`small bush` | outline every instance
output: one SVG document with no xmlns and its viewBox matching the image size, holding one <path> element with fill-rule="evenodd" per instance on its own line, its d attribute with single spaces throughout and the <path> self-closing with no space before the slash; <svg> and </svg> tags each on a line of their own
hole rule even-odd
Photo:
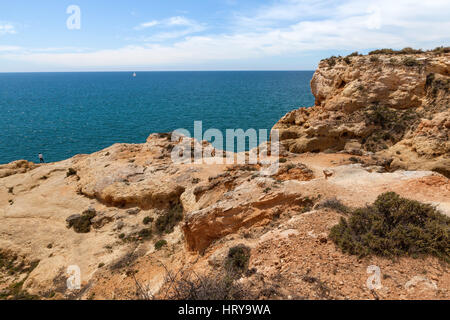
<svg viewBox="0 0 450 320">
<path fill-rule="evenodd" d="M 295 168 L 296 166 L 295 165 L 291 163 L 290 165 L 289 163 L 286 167 L 286 169 L 289 173 L 290 170 Z"/>
<path fill-rule="evenodd" d="M 364 161 L 360 158 L 358 158 L 353 156 L 349 158 L 349 161 L 353 163 L 364 163 Z"/>
<path fill-rule="evenodd" d="M 77 171 L 74 169 L 73 168 L 69 168 L 66 174 L 67 177 L 69 177 L 77 174 Z"/>
<path fill-rule="evenodd" d="M 411 54 L 419 54 L 424 53 L 424 51 L 420 49 L 415 49 L 408 47 L 400 50 L 386 49 L 380 49 L 369 52 L 369 55 L 383 54 L 390 55 Z"/>
<path fill-rule="evenodd" d="M 419 65 L 419 64 L 416 59 L 415 59 L 411 57 L 407 57 L 403 59 L 402 62 L 404 65 L 410 67 Z"/>
<path fill-rule="evenodd" d="M 370 62 L 376 63 L 380 61 L 380 59 L 376 56 L 371 56 L 369 60 L 370 60 Z"/>
<path fill-rule="evenodd" d="M 396 52 L 395 50 L 391 49 L 379 49 L 369 52 L 369 55 L 384 54 L 395 54 Z"/>
<path fill-rule="evenodd" d="M 329 66 L 330 68 L 331 66 L 331 68 L 335 66 L 337 62 L 336 59 L 338 59 L 334 56 L 331 57 L 327 59 L 326 60 Z"/>
<path fill-rule="evenodd" d="M 183 273 L 178 279 L 174 279 L 174 275 L 168 275 L 166 278 L 166 282 L 165 287 L 170 288 L 165 297 L 169 300 L 239 300 L 251 298 L 251 293 L 235 280 L 226 275 L 222 276 L 212 275 L 198 275 L 194 273 Z"/>
<path fill-rule="evenodd" d="M 143 229 L 138 232 L 138 236 L 144 239 L 148 239 L 151 238 L 152 234 L 152 232 L 150 228 L 147 228 Z"/>
<path fill-rule="evenodd" d="M 165 240 L 160 240 L 156 242 L 155 245 L 154 244 L 156 250 L 160 250 L 162 247 L 167 245 L 167 241 Z"/>
<path fill-rule="evenodd" d="M 354 52 L 348 55 L 347 57 L 351 57 L 360 56 L 360 55 L 357 51 L 355 52 Z"/>
<path fill-rule="evenodd" d="M 438 53 L 450 53 L 450 47 L 446 47 L 440 46 L 442 47 L 438 47 L 432 50 L 433 52 Z"/>
<path fill-rule="evenodd" d="M 388 108 L 384 106 L 372 106 L 370 109 L 370 113 L 366 113 L 366 123 L 381 126 L 382 129 L 386 129 L 390 124 L 396 121 L 397 121 L 397 116 L 395 112 L 393 112 Z"/>
<path fill-rule="evenodd" d="M 399 51 L 399 54 L 419 54 L 423 53 L 423 50 L 419 49 L 414 49 L 410 47 L 406 47 Z"/>
<path fill-rule="evenodd" d="M 280 158 L 279 161 L 281 163 L 286 163 L 287 161 L 287 159 L 285 158 Z"/>
<path fill-rule="evenodd" d="M 336 198 L 331 198 L 323 201 L 317 205 L 317 208 L 328 208 L 334 210 L 338 212 L 344 213 L 346 214 L 350 212 L 351 210 L 339 200 Z"/>
<path fill-rule="evenodd" d="M 74 227 L 73 228 L 76 233 L 89 233 L 91 228 L 91 219 L 95 217 L 96 213 L 95 209 L 90 209 L 86 210 L 80 215 L 75 218 L 68 221 L 68 228 Z"/>
<path fill-rule="evenodd" d="M 240 244 L 229 249 L 228 255 L 225 261 L 225 267 L 228 273 L 232 275 L 239 275 L 246 271 L 248 267 L 250 256 L 250 248 L 242 244 Z"/>
<path fill-rule="evenodd" d="M 156 228 L 159 233 L 163 233 L 164 232 L 168 234 L 173 232 L 174 228 L 177 224 L 177 223 L 181 221 L 183 217 L 183 210 L 182 206 L 179 204 L 174 206 L 164 214 L 158 217 L 155 223 Z"/>
<path fill-rule="evenodd" d="M 15 283 L 9 286 L 6 290 L 2 290 L 2 292 L 0 292 L 0 300 L 9 299 L 7 298 L 11 297 L 11 300 L 38 300 L 41 298 L 38 296 L 29 294 L 26 290 L 23 290 L 23 286 L 24 280 L 20 281 L 22 282 Z"/>
<path fill-rule="evenodd" d="M 374 203 L 368 207 L 356 209 L 348 219 L 341 218 L 340 223 L 332 228 L 329 236 L 343 252 L 363 257 L 372 254 L 389 257 L 405 255 L 416 256 L 425 254 L 435 256 L 450 263 L 450 243 L 449 238 L 450 218 L 441 214 L 432 206 L 415 201 L 403 198 L 393 192 L 381 194 Z"/>
<path fill-rule="evenodd" d="M 153 222 L 154 220 L 154 218 L 150 217 L 148 217 L 148 216 L 143 219 L 143 224 L 146 225 L 147 225 Z"/>
<path fill-rule="evenodd" d="M 249 165 L 242 165 L 244 166 L 240 166 L 239 169 L 242 171 L 256 171 L 259 169 L 255 166 Z"/>
</svg>

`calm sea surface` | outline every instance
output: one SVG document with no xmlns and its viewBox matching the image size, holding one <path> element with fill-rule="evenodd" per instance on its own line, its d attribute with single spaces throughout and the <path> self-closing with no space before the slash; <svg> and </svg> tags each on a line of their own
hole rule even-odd
<svg viewBox="0 0 450 320">
<path fill-rule="evenodd" d="M 227 129 L 269 129 L 286 113 L 301 106 L 311 106 L 314 102 L 309 85 L 313 71 L 263 72 L 139 72 L 135 78 L 128 72 L 58 73 L 36 73 L 0 74 L 0 163 L 6 163 L 19 159 L 23 159 L 38 162 L 37 153 L 42 152 L 47 162 L 65 159 L 80 153 L 92 153 L 118 142 L 141 143 L 153 132 L 169 132 L 179 128 L 184 128 L 193 132 L 194 121 L 203 121 L 203 131 L 213 127 L 223 131 Z"/>
</svg>

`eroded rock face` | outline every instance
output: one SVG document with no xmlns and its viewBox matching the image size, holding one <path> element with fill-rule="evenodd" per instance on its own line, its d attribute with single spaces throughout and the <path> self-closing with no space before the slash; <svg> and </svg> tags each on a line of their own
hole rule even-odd
<svg viewBox="0 0 450 320">
<path fill-rule="evenodd" d="M 450 170 L 449 147 L 450 63 L 450 54 L 446 53 L 438 54 L 432 52 L 412 55 L 390 55 L 382 54 L 322 60 L 311 82 L 312 92 L 316 98 L 315 107 L 297 109 L 284 116 L 273 128 L 280 130 L 280 138 L 285 148 L 294 153 L 349 150 L 359 149 L 363 151 L 380 152 L 395 159 L 393 165 L 403 168 L 416 169 L 422 167 L 431 170 L 435 168 L 443 172 Z"/>
<path fill-rule="evenodd" d="M 0 178 L 2 178 L 19 173 L 24 173 L 33 169 L 38 166 L 37 165 L 31 162 L 24 160 L 18 160 L 4 165 L 0 165 Z"/>
<path fill-rule="evenodd" d="M 249 228 L 260 223 L 265 224 L 271 221 L 274 216 L 278 214 L 287 207 L 294 209 L 300 210 L 307 202 L 299 192 L 300 186 L 293 181 L 286 182 L 278 182 L 271 178 L 264 178 L 260 177 L 250 181 L 243 181 L 233 190 L 223 194 L 220 201 L 203 209 L 187 213 L 183 227 L 187 246 L 191 250 L 200 252 L 206 249 L 212 242 L 237 231 L 242 228 Z"/>
<path fill-rule="evenodd" d="M 342 215 L 338 210 L 316 207 L 322 200 L 337 199 L 352 209 L 373 202 L 379 194 L 392 190 L 402 196 L 435 205 L 442 213 L 450 215 L 450 180 L 439 173 L 447 175 L 449 149 L 448 56 L 430 56 L 427 61 L 419 60 L 419 66 L 394 66 L 389 56 L 378 56 L 378 62 L 366 57 L 353 57 L 350 65 L 340 60 L 331 68 L 323 61 L 311 84 L 317 99 L 316 107 L 296 110 L 286 115 L 276 126 L 281 129 L 281 139 L 287 149 L 301 154 L 282 152 L 279 171 L 273 175 L 261 174 L 262 165 L 241 165 L 174 163 L 170 154 L 181 142 L 172 140 L 170 134 L 151 134 L 144 144 L 118 144 L 89 155 L 79 155 L 57 163 L 37 164 L 22 161 L 0 166 L 0 279 L 0 294 L 12 285 L 20 283 L 23 289 L 42 298 L 136 299 L 136 278 L 151 294 L 156 294 L 166 279 L 166 268 L 176 272 L 182 268 L 191 268 L 199 274 L 208 273 L 213 267 L 219 271 L 230 248 L 242 243 L 251 248 L 250 266 L 254 273 L 244 275 L 261 298 L 294 297 L 300 291 L 299 298 L 324 298 L 323 283 L 334 287 L 328 298 L 372 298 L 362 284 L 367 280 L 367 265 L 379 265 L 384 270 L 398 270 L 383 282 L 388 290 L 377 294 L 385 298 L 448 298 L 448 273 L 438 261 L 406 258 L 399 263 L 377 257 L 364 260 L 339 252 L 326 236 Z M 400 290 L 398 284 L 413 279 L 422 268 L 437 281 L 440 290 L 427 293 Z M 66 288 L 68 266 L 79 266 L 82 290 L 74 293 Z M 286 279 L 276 285 L 287 294 L 274 296 L 262 294 L 273 292 L 265 286 L 275 279 Z M 19 257 L 14 264 L 1 262 L 3 250 Z M 176 209 L 176 221 L 169 221 L 171 228 L 159 228 L 172 211 Z M 368 84 L 364 94 L 352 90 L 362 79 Z M 308 151 L 344 150 L 352 154 Z M 415 169 L 389 172 L 388 167 Z M 23 259 L 31 266 L 17 269 Z M 194 145 L 185 140 L 182 145 L 189 149 Z M 165 241 L 165 245 L 156 250 L 157 241 Z M 193 142 L 210 149 L 206 142 Z M 77 221 L 83 228 L 75 231 Z M 368 155 L 367 150 L 379 153 Z"/>
<path fill-rule="evenodd" d="M 169 141 L 164 137 L 153 136 L 145 145 L 125 145 L 118 144 L 82 159 L 75 166 L 78 178 L 79 191 L 84 195 L 98 200 L 108 205 L 123 207 L 135 206 L 146 209 L 153 207 L 163 208 L 179 202 L 179 197 L 184 191 L 183 182 L 177 181 L 177 168 L 170 166 Z"/>
</svg>

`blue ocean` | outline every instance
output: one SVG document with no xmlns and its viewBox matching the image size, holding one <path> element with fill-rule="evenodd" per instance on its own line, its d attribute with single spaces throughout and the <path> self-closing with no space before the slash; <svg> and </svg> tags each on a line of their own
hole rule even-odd
<svg viewBox="0 0 450 320">
<path fill-rule="evenodd" d="M 311 71 L 254 71 L 230 72 L 138 72 L 135 78 L 131 72 L 45 73 L 0 73 L 0 164 L 20 159 L 38 162 L 38 153 L 43 153 L 46 162 L 59 161 L 81 153 L 91 153 L 116 143 L 143 143 L 151 133 L 172 131 L 181 127 L 193 132 L 194 121 L 202 121 L 204 131 L 210 128 L 224 129 L 270 129 L 286 113 L 301 106 L 311 106 L 315 102 L 310 90 Z"/>
</svg>

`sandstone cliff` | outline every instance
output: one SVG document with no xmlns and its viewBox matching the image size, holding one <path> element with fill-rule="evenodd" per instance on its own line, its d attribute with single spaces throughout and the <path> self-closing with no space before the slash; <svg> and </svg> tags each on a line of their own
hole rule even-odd
<svg viewBox="0 0 450 320">
<path fill-rule="evenodd" d="M 118 144 L 89 155 L 79 155 L 57 163 L 35 164 L 23 160 L 0 166 L 0 299 L 36 298 L 47 299 L 111 299 L 166 298 L 167 273 L 181 275 L 186 269 L 201 274 L 221 275 L 225 272 L 231 248 L 248 247 L 247 269 L 235 282 L 247 288 L 244 299 L 449 299 L 450 275 L 447 264 L 435 257 L 402 257 L 394 260 L 377 256 L 360 257 L 343 253 L 328 237 L 331 228 L 349 213 L 341 208 L 363 207 L 388 190 L 405 197 L 433 205 L 442 213 L 450 217 L 450 180 L 444 176 L 448 173 L 449 141 L 448 76 L 449 58 L 446 54 L 426 53 L 414 56 L 415 63 L 400 62 L 408 56 L 396 55 L 357 56 L 321 62 L 311 83 L 317 106 L 297 110 L 286 115 L 275 127 L 280 129 L 282 141 L 287 150 L 280 160 L 280 171 L 271 175 L 259 174 L 259 165 L 244 165 L 173 163 L 170 156 L 175 147 L 183 146 L 191 149 L 194 142 L 172 141 L 169 134 L 151 134 L 144 144 Z M 377 265 L 382 271 L 382 287 L 374 291 L 367 287 L 367 267 Z M 81 273 L 81 289 L 74 290 L 67 288 L 69 266 L 79 266 Z"/>
<path fill-rule="evenodd" d="M 321 61 L 311 81 L 312 92 L 316 99 L 314 107 L 298 109 L 287 114 L 273 127 L 280 130 L 280 136 L 286 148 L 295 153 L 328 151 L 373 152 L 392 159 L 392 167 L 416 170 L 432 170 L 450 176 L 450 93 L 450 53 L 434 51 L 423 53 L 403 54 L 377 52 L 367 56 L 353 55 L 343 58 L 334 57 Z"/>
</svg>

